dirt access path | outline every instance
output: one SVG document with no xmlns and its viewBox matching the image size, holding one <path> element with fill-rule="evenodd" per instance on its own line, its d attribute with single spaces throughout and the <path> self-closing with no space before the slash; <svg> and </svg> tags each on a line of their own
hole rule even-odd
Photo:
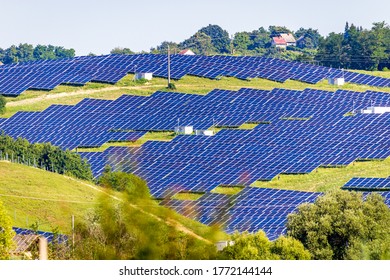
<svg viewBox="0 0 390 280">
<path fill-rule="evenodd" d="M 7 102 L 6 106 L 9 107 L 13 107 L 27 105 L 36 103 L 40 102 L 44 100 L 56 99 L 58 98 L 75 96 L 84 95 L 89 95 L 94 93 L 105 92 L 120 90 L 151 88 L 159 88 L 163 86 L 164 85 L 150 85 L 146 86 L 131 86 L 127 87 L 125 86 L 123 87 L 115 86 L 104 88 L 94 89 L 82 90 L 78 90 L 70 92 L 53 93 L 43 94 L 39 96 L 32 98 L 25 99 L 16 101 L 11 101 Z"/>
<path fill-rule="evenodd" d="M 190 229 L 186 227 L 177 221 L 173 219 L 168 218 L 167 220 L 163 220 L 163 219 L 151 213 L 146 211 L 135 205 L 130 203 L 129 205 L 133 208 L 149 216 L 158 221 L 166 224 L 175 228 L 176 229 L 197 239 L 205 242 L 209 244 L 213 243 L 212 242 L 200 236 L 195 233 Z M 123 202 L 123 200 L 113 195 L 107 193 L 91 184 L 86 183 L 81 181 L 79 181 L 71 177 L 66 177 L 72 180 L 76 181 L 86 186 L 95 190 L 96 191 L 101 192 L 109 196 L 115 200 L 122 202 Z"/>
</svg>

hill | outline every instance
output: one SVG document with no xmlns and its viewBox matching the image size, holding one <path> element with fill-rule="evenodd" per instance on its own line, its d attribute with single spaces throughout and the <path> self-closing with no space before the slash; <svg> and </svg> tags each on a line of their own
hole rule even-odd
<svg viewBox="0 0 390 280">
<path fill-rule="evenodd" d="M 19 227 L 30 228 L 32 224 L 38 223 L 39 230 L 50 231 L 57 227 L 61 233 L 71 233 L 71 218 L 73 214 L 76 221 L 81 222 L 86 220 L 86 216 L 91 213 L 98 204 L 100 197 L 109 197 L 115 201 L 122 201 L 122 194 L 117 192 L 110 193 L 105 189 L 87 182 L 77 180 L 72 178 L 30 167 L 0 160 L 0 198 L 10 215 L 14 221 L 13 225 Z M 144 219 L 153 219 L 170 225 L 175 227 L 179 230 L 192 235 L 208 239 L 216 233 L 215 230 L 192 220 L 185 218 L 166 208 L 158 206 L 158 202 L 152 201 L 146 205 L 133 205 L 144 217 Z M 222 237 L 224 233 L 217 233 Z"/>
</svg>

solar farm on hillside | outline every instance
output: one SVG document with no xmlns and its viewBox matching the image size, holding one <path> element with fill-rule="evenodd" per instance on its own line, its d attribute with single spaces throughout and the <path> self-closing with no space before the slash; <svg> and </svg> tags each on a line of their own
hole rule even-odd
<svg viewBox="0 0 390 280">
<path fill-rule="evenodd" d="M 390 156 L 390 113 L 372 114 L 362 113 L 368 108 L 377 107 L 390 108 L 390 97 L 389 93 L 369 91 L 361 92 L 338 90 L 334 92 L 314 89 L 292 90 L 280 88 L 269 90 L 243 88 L 235 91 L 215 89 L 205 95 L 158 91 L 150 96 L 124 95 L 115 100 L 106 100 L 87 98 L 75 105 L 53 105 L 41 112 L 19 112 L 7 119 L 0 119 L 0 130 L 14 138 L 21 137 L 33 143 L 49 142 L 64 149 L 74 150 L 85 147 L 99 147 L 108 142 L 135 141 L 151 131 L 174 131 L 176 125 L 191 126 L 200 130 L 223 128 L 213 136 L 179 135 L 172 140 L 164 142 L 148 141 L 139 147 L 111 147 L 101 152 L 80 152 L 81 156 L 89 162 L 95 177 L 100 177 L 106 165 L 110 165 L 114 169 L 133 173 L 146 180 L 153 196 L 163 200 L 162 204 L 203 223 L 210 225 L 216 221 L 223 222 L 226 232 L 243 231 L 255 232 L 262 228 L 272 240 L 284 233 L 288 213 L 294 212 L 301 203 L 314 201 L 322 193 L 256 188 L 252 186 L 254 182 L 276 180 L 282 174 L 304 174 L 312 172 L 321 167 L 347 166 L 358 160 L 384 160 Z M 166 55 L 110 55 L 97 57 L 83 57 L 65 60 L 24 63 L 0 67 L 0 92 L 5 95 L 16 96 L 29 89 L 42 89 L 49 90 L 61 84 L 82 85 L 91 81 L 109 83 L 115 83 L 126 75 L 137 71 L 152 72 L 154 76 L 166 77 Z M 171 78 L 179 79 L 188 74 L 213 79 L 225 76 L 247 79 L 259 77 L 283 83 L 289 79 L 314 84 L 324 79 L 343 76 L 347 82 L 380 87 L 390 87 L 390 80 L 343 70 L 261 57 L 240 57 L 218 56 L 210 57 L 173 55 Z M 383 178 L 352 178 L 341 188 L 367 192 L 379 191 L 390 207 L 389 177 Z M 178 192 L 191 192 L 205 194 L 197 201 L 181 201 L 169 199 Z M 212 193 L 218 186 L 240 186 L 244 189 L 234 196 Z M 237 129 L 244 124 L 255 124 L 254 129 Z"/>
</svg>

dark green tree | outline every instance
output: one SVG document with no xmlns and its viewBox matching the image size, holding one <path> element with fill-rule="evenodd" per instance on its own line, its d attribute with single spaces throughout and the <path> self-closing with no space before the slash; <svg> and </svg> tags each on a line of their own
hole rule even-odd
<svg viewBox="0 0 390 280">
<path fill-rule="evenodd" d="M 239 52 L 242 53 L 246 53 L 244 52 L 248 50 L 248 48 L 252 41 L 251 42 L 250 34 L 247 32 L 239 32 L 234 35 L 233 44 L 234 50 Z"/>
<path fill-rule="evenodd" d="M 215 50 L 213 46 L 211 41 L 211 37 L 203 33 L 199 32 L 198 32 L 192 36 L 188 39 L 179 44 L 179 49 L 184 49 L 189 48 L 195 52 L 193 53 L 204 55 L 209 55 L 215 53 Z"/>
<path fill-rule="evenodd" d="M 337 68 L 341 68 L 346 66 L 342 63 L 344 55 L 342 46 L 343 38 L 343 34 L 330 33 L 327 37 L 323 39 L 321 38 L 319 42 L 319 47 L 318 52 L 316 56 L 316 60 L 320 62 L 322 65 Z"/>
<path fill-rule="evenodd" d="M 168 47 L 169 45 L 170 53 L 172 54 L 176 53 L 179 51 L 179 47 L 177 43 L 173 42 L 163 41 L 160 45 L 155 48 L 151 48 L 151 52 L 157 54 L 167 54 L 168 52 Z"/>
<path fill-rule="evenodd" d="M 123 48 L 117 47 L 113 49 L 109 52 L 112 54 L 118 54 L 129 55 L 136 54 L 128 48 Z"/>
<path fill-rule="evenodd" d="M 300 28 L 299 30 L 295 32 L 295 36 L 297 37 L 297 47 L 304 49 L 304 48 L 315 49 L 318 47 L 321 36 L 318 32 L 318 30 L 315 30 L 311 28 L 307 29 L 304 28 Z"/>
<path fill-rule="evenodd" d="M 312 258 L 317 259 L 378 259 L 390 257 L 390 233 L 388 229 L 390 228 L 390 210 L 384 202 L 382 197 L 377 194 L 370 194 L 364 202 L 361 193 L 336 190 L 328 193 L 317 199 L 315 203 L 311 204 L 304 204 L 300 206 L 297 213 L 290 214 L 288 218 L 288 235 L 301 241 L 305 248 L 310 251 Z"/>
<path fill-rule="evenodd" d="M 198 32 L 198 33 L 202 33 L 210 37 L 211 39 L 211 43 L 213 47 L 217 53 L 225 54 L 231 52 L 231 41 L 229 35 L 229 33 L 225 30 L 223 30 L 220 26 L 216 25 L 211 25 L 211 24 L 206 27 L 201 28 Z"/>
<path fill-rule="evenodd" d="M 282 33 L 289 33 L 293 34 L 293 32 L 291 30 L 284 26 L 275 26 L 271 25 L 273 26 L 269 26 L 268 30 L 270 34 L 271 37 L 277 36 Z"/>
</svg>

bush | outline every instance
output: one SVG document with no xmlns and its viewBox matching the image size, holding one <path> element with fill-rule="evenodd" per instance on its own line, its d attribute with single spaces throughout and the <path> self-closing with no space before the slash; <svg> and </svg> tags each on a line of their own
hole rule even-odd
<svg viewBox="0 0 390 280">
<path fill-rule="evenodd" d="M 220 254 L 220 258 L 231 260 L 306 260 L 310 259 L 310 253 L 306 250 L 301 242 L 293 238 L 281 236 L 273 242 L 268 239 L 263 230 L 256 233 L 250 234 L 245 232 L 240 234 L 236 233 L 233 236 L 234 245 L 227 246 Z"/>
<path fill-rule="evenodd" d="M 167 88 L 171 90 L 176 90 L 176 88 L 175 84 L 171 82 L 172 83 L 169 83 Z"/>
<path fill-rule="evenodd" d="M 2 260 L 9 259 L 10 255 L 10 251 L 14 245 L 13 242 L 14 231 L 12 229 L 12 222 L 10 218 L 6 213 L 6 211 L 1 201 L 0 202 L 0 260 Z"/>
<path fill-rule="evenodd" d="M 0 114 L 4 114 L 6 110 L 6 100 L 4 96 L 0 95 Z"/>
<path fill-rule="evenodd" d="M 103 187 L 112 189 L 118 191 L 124 192 L 132 199 L 150 199 L 150 193 L 147 185 L 145 181 L 136 175 L 123 172 L 112 172 L 110 167 L 106 166 L 104 171 L 102 175 L 98 181 L 99 185 L 103 186 Z"/>
</svg>

